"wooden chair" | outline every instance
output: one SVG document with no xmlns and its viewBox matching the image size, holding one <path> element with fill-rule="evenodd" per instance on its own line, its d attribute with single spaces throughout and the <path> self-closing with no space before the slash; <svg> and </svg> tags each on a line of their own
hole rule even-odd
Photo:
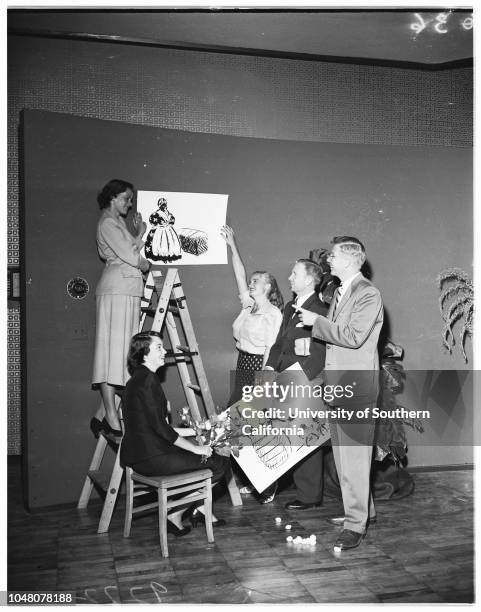
<svg viewBox="0 0 481 612">
<path fill-rule="evenodd" d="M 208 542 L 214 542 L 212 519 L 212 473 L 211 469 L 205 469 L 174 475 L 152 477 L 140 475 L 127 466 L 125 470 L 126 492 L 126 510 L 124 528 L 124 537 L 128 537 L 130 533 L 133 514 L 146 510 L 158 507 L 159 532 L 161 552 L 163 557 L 168 557 L 167 528 L 167 514 L 169 509 L 198 501 L 204 501 L 205 515 L 205 523 Z M 141 505 L 133 505 L 134 498 L 151 493 L 153 489 L 157 491 L 158 501 Z M 168 498 L 174 495 L 191 492 L 196 491 L 194 495 L 184 498 L 172 500 Z"/>
</svg>

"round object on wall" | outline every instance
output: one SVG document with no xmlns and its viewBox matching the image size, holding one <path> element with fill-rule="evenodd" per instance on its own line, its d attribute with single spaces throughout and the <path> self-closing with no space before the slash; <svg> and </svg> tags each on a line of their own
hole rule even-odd
<svg viewBox="0 0 481 612">
<path fill-rule="evenodd" d="M 76 277 L 67 282 L 67 291 L 70 297 L 74 299 L 83 299 L 87 295 L 89 291 L 89 287 L 88 282 L 84 279 L 80 277 Z"/>
</svg>

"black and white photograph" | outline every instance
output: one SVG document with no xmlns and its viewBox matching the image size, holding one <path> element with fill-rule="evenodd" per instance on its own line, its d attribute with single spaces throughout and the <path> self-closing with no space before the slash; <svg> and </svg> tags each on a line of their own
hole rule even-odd
<svg viewBox="0 0 481 612">
<path fill-rule="evenodd" d="M 418 605 L 475 604 L 475 459 L 481 436 L 475 411 L 477 342 L 474 309 L 476 232 L 474 164 L 474 11 L 472 5 L 390 4 L 368 6 L 279 3 L 37 4 L 13 0 L 5 11 L 7 92 L 7 307 L 5 583 L 0 605 L 263 605 Z"/>
</svg>

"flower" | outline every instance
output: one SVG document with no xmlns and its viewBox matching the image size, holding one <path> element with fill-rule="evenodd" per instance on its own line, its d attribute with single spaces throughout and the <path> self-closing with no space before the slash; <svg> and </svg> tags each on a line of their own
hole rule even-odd
<svg viewBox="0 0 481 612">
<path fill-rule="evenodd" d="M 228 456 L 232 453 L 237 457 L 242 446 L 239 440 L 241 435 L 241 431 L 236 419 L 230 417 L 229 410 L 213 415 L 210 418 L 198 420 L 193 419 L 190 408 L 188 407 L 183 407 L 181 413 L 182 420 L 186 426 L 193 429 L 197 443 L 203 445 L 210 445 L 220 455 Z M 208 460 L 204 456 L 203 461 Z"/>
</svg>

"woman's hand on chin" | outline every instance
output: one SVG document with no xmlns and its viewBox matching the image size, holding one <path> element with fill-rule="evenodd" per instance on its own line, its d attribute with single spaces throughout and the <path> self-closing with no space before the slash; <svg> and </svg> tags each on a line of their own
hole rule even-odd
<svg viewBox="0 0 481 612">
<path fill-rule="evenodd" d="M 147 224 L 143 220 L 141 215 L 142 214 L 138 212 L 133 215 L 133 217 L 132 221 L 134 229 L 137 233 L 138 238 L 143 236 L 147 229 Z"/>
</svg>

